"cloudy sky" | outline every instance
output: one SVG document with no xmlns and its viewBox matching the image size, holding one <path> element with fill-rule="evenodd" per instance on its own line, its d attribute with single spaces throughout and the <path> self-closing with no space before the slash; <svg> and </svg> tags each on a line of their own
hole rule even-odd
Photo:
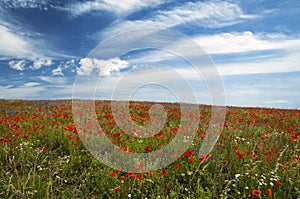
<svg viewBox="0 0 300 199">
<path fill-rule="evenodd" d="M 143 100 L 159 100 L 174 101 L 178 100 L 177 92 L 186 91 L 174 73 L 179 74 L 189 83 L 199 103 L 212 103 L 210 92 L 204 78 L 179 56 L 159 49 L 143 49 L 132 52 L 123 52 L 122 56 L 113 56 L 105 59 L 100 57 L 91 57 L 91 52 L 98 44 L 136 29 L 158 28 L 165 30 L 172 30 L 185 35 L 200 46 L 211 60 L 222 80 L 226 98 L 226 105 L 292 108 L 300 108 L 300 25 L 300 0 L 253 0 L 249 1 L 235 0 L 200 0 L 196 1 L 176 0 L 124 0 L 120 1 L 112 0 L 67 0 L 61 1 L 51 0 L 2 0 L 0 6 L 0 98 L 12 99 L 62 99 L 76 97 L 91 96 L 89 92 L 94 91 L 93 95 L 102 99 L 110 99 L 118 82 L 122 80 L 122 89 L 125 93 L 131 91 L 134 82 L 137 87 L 130 95 L 130 99 Z M 87 76 L 94 74 L 93 70 L 98 70 L 97 78 L 101 80 L 96 87 L 90 81 L 78 82 L 78 77 Z M 179 47 L 184 45 L 184 41 L 180 42 L 175 40 L 168 45 Z M 109 49 L 118 49 L 120 45 L 115 43 Z M 136 81 L 138 78 L 151 83 Z M 169 85 L 175 86 L 178 90 L 169 88 Z M 134 45 L 124 41 L 123 45 Z M 125 79 L 129 82 L 127 91 Z M 138 37 L 136 43 L 144 39 Z M 74 95 L 73 90 L 81 93 Z"/>
</svg>

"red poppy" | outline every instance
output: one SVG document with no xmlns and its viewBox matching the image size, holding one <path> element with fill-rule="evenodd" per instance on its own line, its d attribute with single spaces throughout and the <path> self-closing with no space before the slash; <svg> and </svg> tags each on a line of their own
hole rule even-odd
<svg viewBox="0 0 300 199">
<path fill-rule="evenodd" d="M 27 140 L 29 138 L 25 133 L 23 136 L 24 140 Z"/>
<path fill-rule="evenodd" d="M 191 162 L 193 162 L 195 158 L 196 157 L 192 156 L 187 159 Z"/>
<path fill-rule="evenodd" d="M 116 173 L 114 172 L 110 172 L 110 176 L 113 177 L 117 176 L 116 175 Z"/>
<path fill-rule="evenodd" d="M 164 175 L 168 172 L 166 170 L 162 170 L 161 173 L 163 175 Z"/>
<path fill-rule="evenodd" d="M 140 173 L 138 173 L 137 176 L 137 178 L 142 179 L 143 177 L 144 176 Z"/>
<path fill-rule="evenodd" d="M 146 152 L 150 152 L 151 150 L 151 146 L 147 145 L 149 146 L 146 146 L 145 151 Z"/>
<path fill-rule="evenodd" d="M 268 162 L 273 160 L 273 157 L 271 156 L 267 156 L 266 159 L 267 163 Z"/>
<path fill-rule="evenodd" d="M 240 151 L 237 151 L 236 154 L 241 160 L 244 156 Z"/>
<path fill-rule="evenodd" d="M 140 168 L 142 168 L 146 165 L 142 162 L 140 162 L 140 166 L 139 164 Z"/>
<path fill-rule="evenodd" d="M 280 185 L 282 183 L 280 181 L 276 180 L 275 183 L 276 185 Z"/>
<path fill-rule="evenodd" d="M 267 193 L 269 196 L 272 196 L 272 191 L 273 190 L 269 189 L 268 188 Z"/>
<path fill-rule="evenodd" d="M 250 156 L 251 154 L 250 150 L 247 151 L 247 156 Z"/>
<path fill-rule="evenodd" d="M 176 169 L 179 169 L 180 167 L 179 163 L 178 165 L 177 163 L 175 166 Z"/>
<path fill-rule="evenodd" d="M 116 193 L 120 192 L 120 188 L 118 187 L 114 189 L 115 194 Z"/>
<path fill-rule="evenodd" d="M 130 171 L 128 171 L 127 174 L 129 176 L 131 176 L 133 173 Z"/>
<path fill-rule="evenodd" d="M 253 196 L 260 196 L 261 195 L 261 191 L 259 190 L 253 190 L 252 193 Z"/>
</svg>

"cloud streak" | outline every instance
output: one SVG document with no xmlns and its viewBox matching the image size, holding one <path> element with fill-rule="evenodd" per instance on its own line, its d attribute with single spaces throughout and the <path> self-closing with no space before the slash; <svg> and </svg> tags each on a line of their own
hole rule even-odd
<svg viewBox="0 0 300 199">
<path fill-rule="evenodd" d="M 147 7 L 154 7 L 167 2 L 168 1 L 158 0 L 125 0 L 121 1 L 111 0 L 93 0 L 95 1 L 91 1 L 79 2 L 71 4 L 63 9 L 67 11 L 73 15 L 75 17 L 76 17 L 89 13 L 97 11 L 109 11 L 115 14 L 120 17 L 123 17 L 131 13 Z"/>
<path fill-rule="evenodd" d="M 163 10 L 155 12 L 149 18 L 144 20 L 122 21 L 112 24 L 113 25 L 100 33 L 101 38 L 109 36 L 113 34 L 117 34 L 125 31 L 137 28 L 147 28 L 151 27 L 160 28 L 171 28 L 177 26 L 189 24 L 197 27 L 214 28 L 219 28 L 228 26 L 243 22 L 243 21 L 259 17 L 259 15 L 253 15 L 245 14 L 240 7 L 236 4 L 224 1 L 208 1 L 202 2 L 189 2 L 179 6 L 174 7 L 168 10 Z"/>
<path fill-rule="evenodd" d="M 0 44 L 1 42 L 0 49 L 0 56 L 3 56 L 7 58 L 12 57 L 16 58 L 31 57 L 36 57 L 36 53 L 34 53 L 33 46 L 31 46 L 31 44 L 21 37 L 8 28 L 2 25 L 0 25 Z"/>
</svg>

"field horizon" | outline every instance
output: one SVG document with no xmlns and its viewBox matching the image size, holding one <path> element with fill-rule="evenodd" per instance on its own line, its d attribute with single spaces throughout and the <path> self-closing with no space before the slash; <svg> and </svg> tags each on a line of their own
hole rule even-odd
<svg viewBox="0 0 300 199">
<path fill-rule="evenodd" d="M 150 103 L 154 104 L 157 103 L 163 103 L 168 104 L 166 103 L 175 104 L 188 104 L 201 106 L 208 107 L 214 107 L 212 106 L 219 107 L 233 108 L 250 109 L 269 109 L 288 110 L 296 111 L 300 110 L 300 108 L 286 108 L 282 107 L 254 106 L 249 106 L 229 105 L 216 105 L 201 103 L 178 102 L 164 101 L 159 101 L 143 100 L 145 101 L 137 100 L 129 100 L 129 102 L 133 102 Z M 92 101 L 104 101 L 106 102 L 117 101 L 119 100 L 100 99 L 75 99 L 68 98 L 48 99 L 21 99 L 16 98 L 14 99 L 0 98 L 0 101 L 31 101 L 42 102 L 51 101 L 49 102 L 58 101 L 71 101 L 75 100 Z M 118 101 L 121 102 L 123 101 Z"/>
</svg>

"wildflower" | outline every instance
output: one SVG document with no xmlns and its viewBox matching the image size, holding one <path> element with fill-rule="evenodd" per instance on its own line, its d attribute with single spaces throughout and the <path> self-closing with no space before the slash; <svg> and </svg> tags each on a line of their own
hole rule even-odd
<svg viewBox="0 0 300 199">
<path fill-rule="evenodd" d="M 260 196 L 261 195 L 261 191 L 259 190 L 253 190 L 252 193 L 253 196 Z"/>
<path fill-rule="evenodd" d="M 240 151 L 237 151 L 236 154 L 241 160 L 244 156 Z"/>
<path fill-rule="evenodd" d="M 272 191 L 269 187 L 269 189 L 267 189 L 267 193 L 271 198 L 272 194 Z"/>
<path fill-rule="evenodd" d="M 187 175 L 192 175 L 193 173 L 193 171 L 187 171 Z"/>
<path fill-rule="evenodd" d="M 142 162 L 140 162 L 140 166 L 139 164 L 140 168 L 142 168 L 146 165 Z"/>
<path fill-rule="evenodd" d="M 273 160 L 273 157 L 271 156 L 267 156 L 266 159 L 267 163 L 268 162 Z"/>
<path fill-rule="evenodd" d="M 138 173 L 137 176 L 140 180 L 141 179 L 143 178 L 143 175 L 140 173 Z"/>
<path fill-rule="evenodd" d="M 26 140 L 29 138 L 25 133 L 23 137 L 25 141 Z"/>
<path fill-rule="evenodd" d="M 280 181 L 276 180 L 275 183 L 276 185 L 280 185 L 282 183 Z"/>
<path fill-rule="evenodd" d="M 147 145 L 149 146 L 146 146 L 145 151 L 146 152 L 150 152 L 151 150 L 151 146 Z"/>
<path fill-rule="evenodd" d="M 178 165 L 177 163 L 175 166 L 176 169 L 179 169 L 180 167 L 179 163 Z"/>
<path fill-rule="evenodd" d="M 148 174 L 151 178 L 153 176 L 153 172 L 149 172 Z"/>
<path fill-rule="evenodd" d="M 187 159 L 191 162 L 193 162 L 195 157 L 193 156 L 192 156 Z"/>
<path fill-rule="evenodd" d="M 163 175 L 164 175 L 168 172 L 166 170 L 162 170 L 161 173 Z"/>
<path fill-rule="evenodd" d="M 116 173 L 114 172 L 110 172 L 110 176 L 113 177 L 117 176 L 116 175 Z"/>
<path fill-rule="evenodd" d="M 120 188 L 118 187 L 114 189 L 115 194 L 116 193 L 120 192 Z"/>
<path fill-rule="evenodd" d="M 247 151 L 247 156 L 250 156 L 251 154 L 250 150 Z"/>
</svg>

